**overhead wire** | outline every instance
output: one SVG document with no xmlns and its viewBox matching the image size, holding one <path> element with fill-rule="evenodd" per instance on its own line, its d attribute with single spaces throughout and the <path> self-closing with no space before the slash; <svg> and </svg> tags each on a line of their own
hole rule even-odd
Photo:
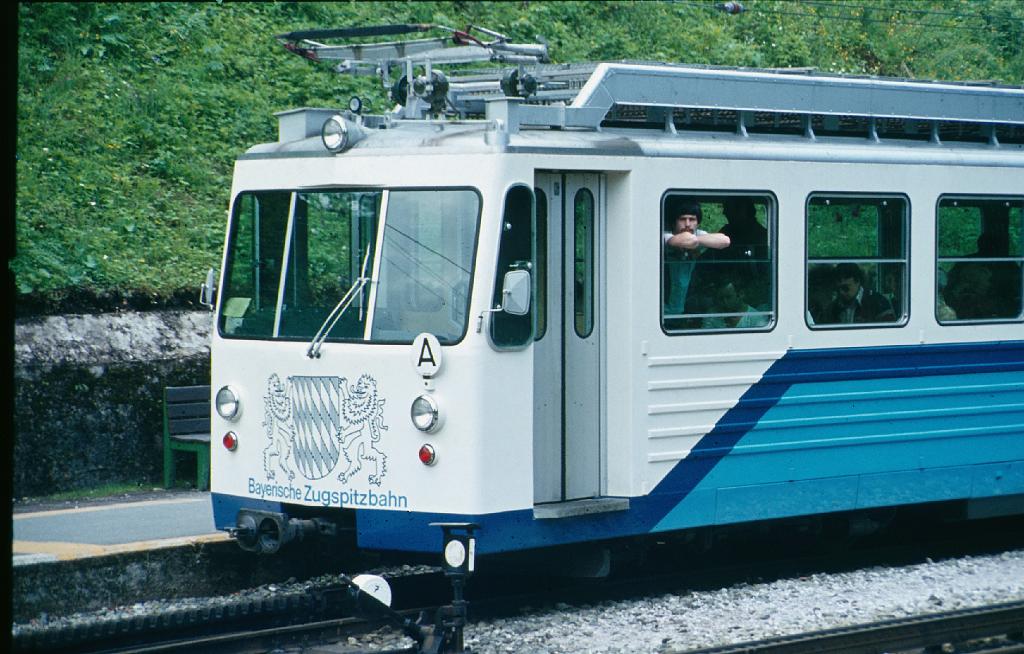
<svg viewBox="0 0 1024 654">
<path fill-rule="evenodd" d="M 870 5 L 842 2 L 829 2 L 821 0 L 801 0 L 798 4 L 812 6 L 837 7 L 853 8 L 864 10 L 889 10 L 909 14 L 918 14 L 932 16 L 943 16 L 957 18 L 984 18 L 986 14 L 916 9 L 908 8 L 906 4 L 900 5 L 893 3 Z M 989 16 L 1012 20 L 1016 18 L 1012 14 L 1003 12 L 988 12 Z M 920 7 L 920 3 L 915 2 L 908 6 Z"/>
<path fill-rule="evenodd" d="M 988 28 L 992 29 L 996 27 L 987 23 L 986 17 L 992 17 L 1004 20 L 1015 21 L 1020 19 L 1010 14 L 970 14 L 955 12 L 943 12 L 915 9 L 909 9 L 891 5 L 869 5 L 832 2 L 822 2 L 818 0 L 805 0 L 785 4 L 796 7 L 821 7 L 829 9 L 858 9 L 868 12 L 884 11 L 888 15 L 884 18 L 875 18 L 868 15 L 849 15 L 844 13 L 813 11 L 801 11 L 794 9 L 782 9 L 777 5 L 769 9 L 762 2 L 755 5 L 744 5 L 743 13 L 798 16 L 829 20 L 839 20 L 866 23 L 884 23 L 909 27 L 976 30 Z M 926 16 L 944 16 L 957 19 L 985 21 L 985 25 L 969 25 L 946 22 L 932 22 L 912 20 L 901 20 L 898 14 L 916 14 Z M 719 2 L 695 0 L 670 0 L 672 3 L 716 11 Z"/>
</svg>

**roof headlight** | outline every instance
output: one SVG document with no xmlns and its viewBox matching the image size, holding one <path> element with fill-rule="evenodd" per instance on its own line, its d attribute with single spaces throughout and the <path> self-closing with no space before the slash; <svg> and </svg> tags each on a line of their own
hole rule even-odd
<svg viewBox="0 0 1024 654">
<path fill-rule="evenodd" d="M 240 409 L 240 398 L 238 393 L 231 386 L 223 386 L 217 393 L 215 400 L 215 406 L 218 414 L 223 418 L 228 420 L 232 420 L 236 418 Z"/>
<path fill-rule="evenodd" d="M 436 430 L 440 424 L 440 415 L 439 406 L 436 400 L 429 395 L 419 395 L 413 402 L 410 413 L 412 422 L 417 429 L 426 432 L 431 432 Z"/>
<path fill-rule="evenodd" d="M 333 153 L 337 153 L 346 149 L 349 145 L 349 130 L 347 122 L 341 115 L 334 115 L 327 119 L 323 124 L 321 131 L 321 136 L 324 146 Z"/>
</svg>

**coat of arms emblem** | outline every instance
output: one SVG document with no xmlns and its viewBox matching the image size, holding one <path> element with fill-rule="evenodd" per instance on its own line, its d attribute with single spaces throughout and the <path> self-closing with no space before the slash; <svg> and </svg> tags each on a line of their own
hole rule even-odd
<svg viewBox="0 0 1024 654">
<path fill-rule="evenodd" d="M 342 484 L 347 484 L 367 467 L 367 482 L 379 487 L 387 471 L 387 456 L 377 447 L 383 432 L 388 429 L 383 420 L 384 399 L 379 399 L 376 379 L 364 373 L 353 385 L 344 377 L 326 376 L 290 376 L 283 383 L 276 373 L 268 378 L 263 425 L 269 442 L 263 453 L 265 474 L 272 481 L 281 472 L 293 481 L 297 473 L 310 480 L 322 479 L 332 472 L 344 457 L 345 467 L 337 477 Z"/>
</svg>

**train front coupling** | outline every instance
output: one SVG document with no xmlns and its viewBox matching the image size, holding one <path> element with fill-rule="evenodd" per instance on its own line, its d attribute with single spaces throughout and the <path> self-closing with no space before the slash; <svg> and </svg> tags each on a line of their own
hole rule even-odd
<svg viewBox="0 0 1024 654">
<path fill-rule="evenodd" d="M 228 529 L 228 533 L 235 539 L 243 550 L 268 554 L 275 554 L 284 545 L 292 541 L 301 541 L 308 537 L 336 535 L 336 525 L 332 522 L 316 518 L 308 519 L 290 518 L 284 513 L 242 509 L 237 515 L 235 527 Z"/>
</svg>

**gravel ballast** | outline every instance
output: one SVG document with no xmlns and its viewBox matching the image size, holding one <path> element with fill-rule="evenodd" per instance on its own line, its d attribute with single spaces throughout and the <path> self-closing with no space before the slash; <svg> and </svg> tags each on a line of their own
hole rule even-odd
<svg viewBox="0 0 1024 654">
<path fill-rule="evenodd" d="M 757 584 L 744 584 L 714 591 L 682 592 L 649 598 L 576 607 L 560 605 L 550 610 L 534 611 L 518 618 L 471 624 L 467 631 L 466 644 L 481 652 L 669 652 L 724 645 L 876 621 L 1024 599 L 1024 549 L 991 556 L 970 557 L 895 568 L 881 567 L 836 574 L 821 574 Z"/>
</svg>

